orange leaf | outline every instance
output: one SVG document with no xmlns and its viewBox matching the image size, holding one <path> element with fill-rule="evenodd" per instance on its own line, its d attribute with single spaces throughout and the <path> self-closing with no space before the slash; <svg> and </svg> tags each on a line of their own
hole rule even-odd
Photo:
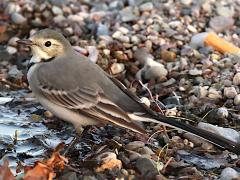
<svg viewBox="0 0 240 180">
<path fill-rule="evenodd" d="M 0 180 L 16 180 L 11 171 L 9 167 L 8 166 L 9 164 L 7 160 L 5 158 L 2 166 L 0 166 Z"/>
</svg>

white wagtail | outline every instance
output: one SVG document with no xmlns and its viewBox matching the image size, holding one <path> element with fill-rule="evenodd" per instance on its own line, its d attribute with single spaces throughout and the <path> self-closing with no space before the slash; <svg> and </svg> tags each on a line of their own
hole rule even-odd
<svg viewBox="0 0 240 180">
<path fill-rule="evenodd" d="M 151 122 L 158 123 L 186 131 L 198 136 L 222 148 L 227 149 L 236 153 L 240 153 L 239 144 L 218 135 L 176 120 L 175 118 L 166 117 L 151 110 L 142 103 L 140 99 L 127 90 L 121 83 L 106 73 L 97 65 L 88 60 L 85 56 L 81 55 L 74 50 L 68 40 L 61 34 L 53 30 L 45 29 L 37 32 L 28 39 L 24 40 L 19 40 L 18 43 L 24 44 L 30 47 L 33 55 L 30 61 L 31 66 L 29 69 L 27 76 L 29 83 L 31 89 L 41 104 L 55 115 L 60 118 L 73 124 L 77 128 L 88 125 L 107 124 L 112 124 L 120 126 L 142 134 L 146 134 L 145 130 L 140 126 L 138 122 Z"/>
</svg>

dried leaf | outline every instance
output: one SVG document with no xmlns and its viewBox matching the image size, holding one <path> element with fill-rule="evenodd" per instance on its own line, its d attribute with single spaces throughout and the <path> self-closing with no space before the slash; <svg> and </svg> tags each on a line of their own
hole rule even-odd
<svg viewBox="0 0 240 180">
<path fill-rule="evenodd" d="M 8 168 L 9 162 L 5 159 L 2 166 L 0 166 L 0 180 L 16 180 L 16 179 L 13 175 L 9 167 Z"/>
</svg>

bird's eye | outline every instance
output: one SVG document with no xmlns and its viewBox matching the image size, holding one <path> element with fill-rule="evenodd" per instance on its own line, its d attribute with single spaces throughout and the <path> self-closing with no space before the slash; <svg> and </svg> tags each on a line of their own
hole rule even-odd
<svg viewBox="0 0 240 180">
<path fill-rule="evenodd" d="M 51 42 L 50 41 L 46 41 L 45 44 L 46 47 L 50 47 L 51 46 Z"/>
</svg>

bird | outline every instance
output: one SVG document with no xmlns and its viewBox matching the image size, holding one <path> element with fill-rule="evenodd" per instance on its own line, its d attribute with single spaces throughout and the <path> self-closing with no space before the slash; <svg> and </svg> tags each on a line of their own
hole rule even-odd
<svg viewBox="0 0 240 180">
<path fill-rule="evenodd" d="M 240 155 L 240 145 L 226 138 L 203 129 L 185 123 L 174 118 L 165 116 L 152 110 L 143 103 L 138 96 L 131 92 L 119 81 L 107 73 L 99 66 L 89 60 L 86 56 L 82 55 L 75 51 L 68 40 L 60 33 L 54 30 L 46 28 L 38 31 L 32 35 L 27 39 L 18 40 L 18 43 L 30 47 L 32 54 L 29 65 L 27 76 L 30 88 L 42 106 L 51 112 L 57 117 L 73 124 L 76 129 L 87 126 L 103 124 L 113 124 L 133 131 L 142 134 L 146 134 L 146 130 L 139 124 L 143 122 L 151 122 L 182 130 L 193 134 L 210 142 L 223 149 L 226 149 Z M 83 130 L 79 130 L 80 135 Z"/>
</svg>

